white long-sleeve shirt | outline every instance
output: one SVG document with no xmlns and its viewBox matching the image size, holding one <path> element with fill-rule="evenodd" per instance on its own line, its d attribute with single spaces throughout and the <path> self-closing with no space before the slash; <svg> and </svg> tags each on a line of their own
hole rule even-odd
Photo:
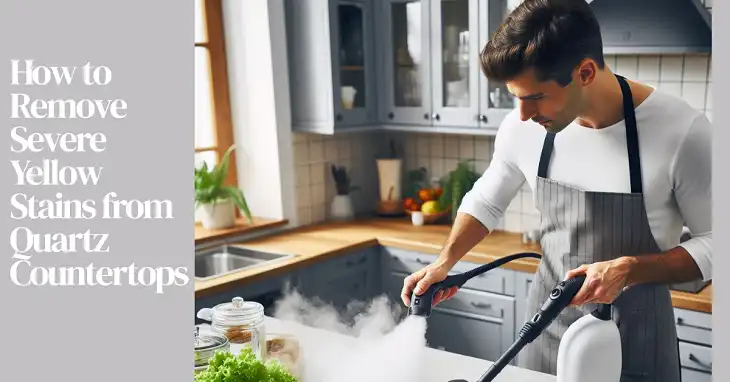
<svg viewBox="0 0 730 382">
<path fill-rule="evenodd" d="M 682 99 L 655 89 L 635 110 L 639 140 L 644 198 L 650 227 L 658 246 L 665 252 L 679 245 L 684 247 L 695 260 L 705 280 L 712 279 L 712 149 L 712 126 L 705 114 L 693 108 Z M 491 231 L 495 228 L 510 203 L 525 181 L 534 191 L 539 160 L 546 131 L 542 126 L 531 121 L 522 122 L 517 109 L 506 117 L 500 127 L 495 140 L 495 150 L 490 165 L 463 200 L 459 210 L 476 218 Z M 548 174 L 551 179 L 573 185 L 586 191 L 630 193 L 630 181 L 624 121 L 602 129 L 591 129 L 573 123 L 557 134 Z M 692 239 L 679 244 L 683 226 L 687 226 L 692 234 Z"/>
</svg>

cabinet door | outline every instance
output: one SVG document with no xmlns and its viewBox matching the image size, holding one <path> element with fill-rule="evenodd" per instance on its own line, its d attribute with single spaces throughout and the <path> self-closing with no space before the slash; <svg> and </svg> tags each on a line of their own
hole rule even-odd
<svg viewBox="0 0 730 382">
<path fill-rule="evenodd" d="M 331 18 L 333 46 L 338 48 L 333 51 L 333 69 L 334 82 L 333 96 L 335 107 L 337 127 L 343 127 L 361 125 L 372 121 L 376 109 L 373 84 L 374 72 L 372 52 L 372 3 L 359 1 L 332 0 L 335 8 Z"/>
<path fill-rule="evenodd" d="M 334 134 L 335 118 L 333 87 L 333 56 L 331 26 L 331 14 L 334 8 L 327 0 L 313 0 L 309 1 L 287 0 L 285 9 L 288 50 L 292 126 L 293 130 L 322 134 Z"/>
<path fill-rule="evenodd" d="M 345 309 L 350 302 L 363 302 L 370 298 L 368 291 L 369 272 L 365 269 L 333 275 L 321 284 L 319 297 L 323 300 L 333 305 L 338 309 Z"/>
<path fill-rule="evenodd" d="M 500 323 L 486 320 L 476 315 L 443 309 L 436 307 L 429 318 L 426 336 L 427 341 L 430 347 L 444 350 L 450 352 L 482 359 L 492 361 L 498 359 L 506 349 L 502 344 L 506 342 L 511 342 L 511 331 L 507 334 Z"/>
<path fill-rule="evenodd" d="M 528 319 L 528 312 L 526 312 L 526 303 L 530 288 L 533 282 L 534 274 L 526 272 L 515 272 L 515 297 L 516 301 L 515 330 L 515 336 L 518 336 L 519 331 Z M 531 317 L 536 312 L 529 312 L 529 317 Z"/>
<path fill-rule="evenodd" d="M 490 129 L 496 130 L 506 115 L 517 106 L 515 99 L 509 92 L 504 84 L 486 80 L 486 76 L 481 73 L 479 86 L 480 92 L 480 127 Z M 480 50 L 484 48 L 492 35 L 513 9 L 523 1 L 521 0 L 489 0 L 491 1 L 481 3 L 479 24 L 480 28 L 479 47 Z"/>
<path fill-rule="evenodd" d="M 386 123 L 430 125 L 431 103 L 430 76 L 431 59 L 429 37 L 429 2 L 425 0 L 383 0 L 382 9 L 381 35 L 379 39 L 382 43 L 381 51 L 382 85 L 381 107 L 379 108 L 381 121 Z"/>
<path fill-rule="evenodd" d="M 433 108 L 432 123 L 437 126 L 474 127 L 479 126 L 479 66 L 478 55 L 479 13 L 477 0 L 431 0 L 432 91 Z"/>
</svg>

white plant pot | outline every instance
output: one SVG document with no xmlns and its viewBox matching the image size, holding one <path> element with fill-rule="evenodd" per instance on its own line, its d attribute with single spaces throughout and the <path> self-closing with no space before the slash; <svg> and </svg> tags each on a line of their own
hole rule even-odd
<svg viewBox="0 0 730 382">
<path fill-rule="evenodd" d="M 229 228 L 235 226 L 235 212 L 236 206 L 230 199 L 213 203 L 201 205 L 199 213 L 202 224 L 206 229 L 220 229 Z"/>
<path fill-rule="evenodd" d="M 389 193 L 390 196 L 390 200 L 396 201 L 401 199 L 401 188 L 402 166 L 402 159 L 378 159 L 377 162 L 379 181 L 380 201 L 389 201 Z M 392 195 L 390 193 L 392 187 Z"/>
<path fill-rule="evenodd" d="M 334 220 L 345 221 L 354 219 L 354 208 L 352 200 L 350 195 L 335 195 L 332 201 L 330 209 L 330 218 Z"/>
</svg>

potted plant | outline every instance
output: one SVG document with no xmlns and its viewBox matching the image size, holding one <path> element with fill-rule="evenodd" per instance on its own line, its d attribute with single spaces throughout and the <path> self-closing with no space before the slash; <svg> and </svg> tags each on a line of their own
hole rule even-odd
<svg viewBox="0 0 730 382">
<path fill-rule="evenodd" d="M 441 186 L 443 191 L 439 198 L 438 203 L 443 210 L 450 209 L 452 221 L 454 220 L 458 209 L 464 197 L 473 187 L 476 181 L 480 178 L 480 174 L 476 172 L 471 164 L 472 159 L 468 159 L 462 161 L 457 164 L 457 168 L 453 170 L 441 179 Z"/>
<path fill-rule="evenodd" d="M 245 197 L 242 191 L 236 187 L 223 185 L 228 173 L 230 154 L 234 149 L 232 145 L 224 154 L 220 163 L 209 170 L 205 162 L 200 168 L 195 169 L 195 200 L 196 210 L 200 207 L 200 215 L 203 226 L 208 229 L 220 229 L 235 226 L 235 207 L 243 212 L 249 223 L 253 222 Z"/>
<path fill-rule="evenodd" d="M 354 217 L 354 208 L 350 193 L 355 190 L 360 189 L 356 186 L 352 186 L 351 181 L 344 166 L 337 167 L 339 166 L 331 165 L 331 172 L 335 183 L 336 193 L 331 204 L 330 211 L 330 218 L 337 220 L 352 220 Z"/>
</svg>

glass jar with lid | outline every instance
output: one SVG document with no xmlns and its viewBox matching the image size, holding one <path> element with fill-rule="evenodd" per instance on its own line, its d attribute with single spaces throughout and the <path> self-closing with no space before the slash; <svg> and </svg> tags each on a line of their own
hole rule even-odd
<svg viewBox="0 0 730 382">
<path fill-rule="evenodd" d="M 258 359 L 263 359 L 265 349 L 266 339 L 264 311 L 264 307 L 260 303 L 253 301 L 245 301 L 240 297 L 234 297 L 231 302 L 219 304 L 212 308 L 204 308 L 199 310 L 197 314 L 198 318 L 211 322 L 211 327 L 212 331 L 222 334 L 227 338 L 230 344 L 230 352 L 237 355 L 243 348 L 247 346 L 251 347 Z"/>
</svg>

